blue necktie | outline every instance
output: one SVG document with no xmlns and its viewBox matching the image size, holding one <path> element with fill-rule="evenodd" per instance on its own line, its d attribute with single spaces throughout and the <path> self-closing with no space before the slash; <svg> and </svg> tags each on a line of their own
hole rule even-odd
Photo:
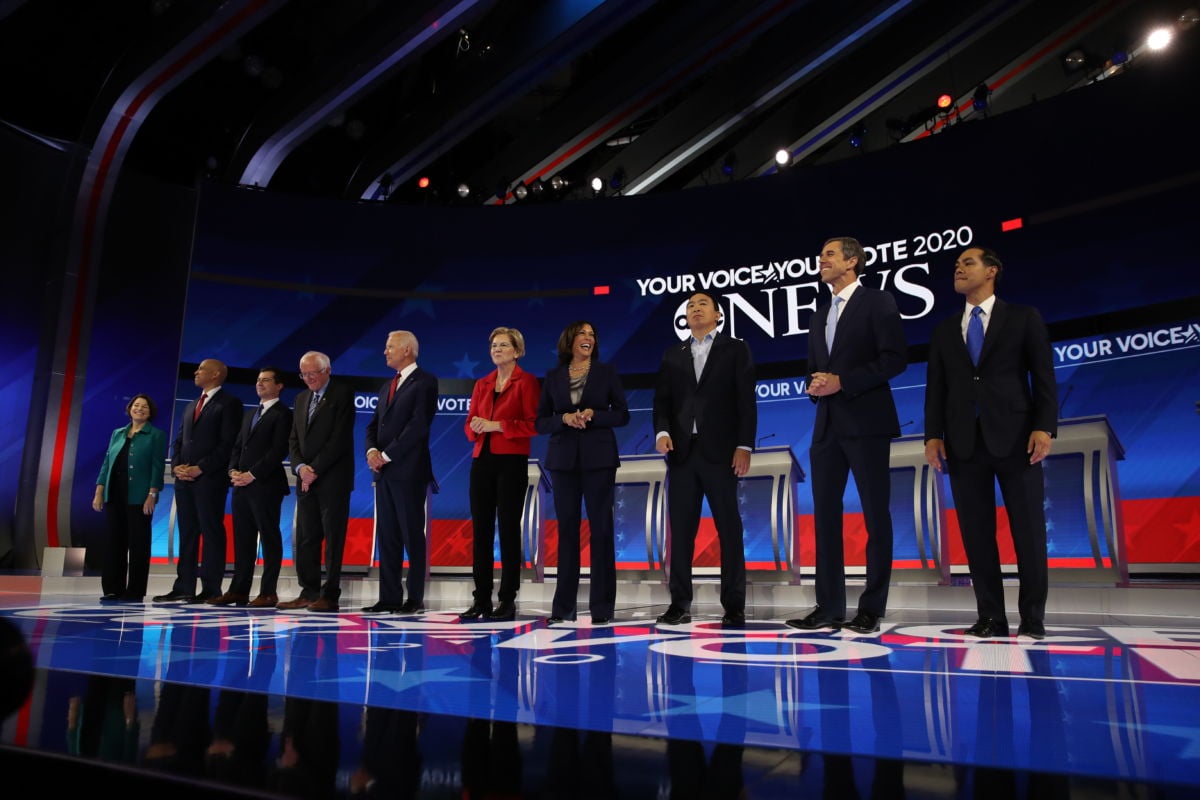
<svg viewBox="0 0 1200 800">
<path fill-rule="evenodd" d="M 832 303 L 830 307 L 826 323 L 825 332 L 825 336 L 827 347 L 827 352 L 831 351 L 837 325 L 838 317 L 838 307 L 843 300 L 840 296 L 834 295 Z"/>
<path fill-rule="evenodd" d="M 978 365 L 984 341 L 984 331 L 982 320 L 983 309 L 977 306 L 971 310 L 971 317 L 967 325 L 966 340 L 967 348 L 973 364 Z"/>
<path fill-rule="evenodd" d="M 263 406 L 259 405 L 252 419 L 251 424 L 251 431 L 256 427 L 260 420 L 263 412 Z"/>
</svg>

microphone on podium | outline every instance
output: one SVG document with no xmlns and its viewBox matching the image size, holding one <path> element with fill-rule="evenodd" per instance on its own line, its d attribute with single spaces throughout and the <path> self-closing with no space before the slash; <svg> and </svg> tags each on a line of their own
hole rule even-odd
<svg viewBox="0 0 1200 800">
<path fill-rule="evenodd" d="M 644 434 L 635 447 L 634 454 L 640 454 L 642 446 L 649 437 L 651 435 L 648 433 Z"/>
<path fill-rule="evenodd" d="M 910 419 L 909 421 L 905 422 L 900 425 L 901 429 L 913 424 L 914 420 Z"/>
<path fill-rule="evenodd" d="M 760 437 L 757 441 L 756 448 L 760 446 L 765 441 L 775 437 L 777 433 L 771 433 Z"/>
</svg>

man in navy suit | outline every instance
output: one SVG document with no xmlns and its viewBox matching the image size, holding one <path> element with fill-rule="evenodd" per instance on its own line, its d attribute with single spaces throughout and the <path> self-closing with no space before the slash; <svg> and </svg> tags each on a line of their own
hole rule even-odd
<svg viewBox="0 0 1200 800">
<path fill-rule="evenodd" d="M 419 342 L 410 331 L 393 331 L 387 336 L 384 352 L 386 363 L 396 374 L 380 390 L 375 411 L 366 429 L 367 465 L 375 474 L 376 504 L 376 531 L 380 560 L 380 593 L 378 603 L 362 608 L 364 612 L 413 614 L 424 610 L 423 598 L 428 563 L 426 533 L 426 504 L 429 486 L 434 481 L 429 444 L 430 430 L 437 406 L 438 379 L 417 365 Z M 408 598 L 406 602 L 401 577 L 406 551 L 409 559 Z"/>
<path fill-rule="evenodd" d="M 282 558 L 281 510 L 283 499 L 290 491 L 283 462 L 288 453 L 288 441 L 292 425 L 292 412 L 279 400 L 284 384 L 281 371 L 274 367 L 263 367 L 259 372 L 255 386 L 260 404 L 244 412 L 244 419 L 229 462 L 228 472 L 233 489 L 234 572 L 229 588 L 222 596 L 207 601 L 213 605 L 247 605 L 257 608 L 272 608 L 278 603 L 277 586 Z M 260 536 L 264 563 L 259 594 L 251 601 L 249 597 Z"/>
<path fill-rule="evenodd" d="M 897 412 L 888 381 L 906 369 L 907 349 L 898 307 L 890 293 L 860 284 L 859 273 L 865 264 L 865 252 L 857 239 L 837 236 L 824 243 L 819 258 L 821 280 L 832 288 L 833 302 L 814 314 L 808 339 L 808 395 L 817 406 L 810 455 L 815 524 L 817 606 L 806 617 L 786 621 L 793 627 L 809 630 L 843 625 L 846 609 L 843 527 L 843 499 L 849 474 L 853 474 L 860 498 L 868 536 L 866 584 L 853 620 L 843 626 L 860 634 L 878 631 L 880 618 L 885 615 L 893 556 L 893 534 L 890 513 L 890 442 L 900 434 Z"/>
<path fill-rule="evenodd" d="M 177 577 L 170 593 L 153 597 L 154 602 L 203 602 L 220 596 L 226 561 L 225 503 L 229 487 L 226 469 L 242 418 L 242 404 L 237 398 L 220 390 L 228 374 L 226 364 L 214 359 L 204 359 L 194 372 L 194 384 L 203 390 L 201 396 L 187 405 L 172 450 L 172 464 L 179 539 Z M 197 564 L 202 543 L 203 562 L 199 570 L 201 590 L 196 594 Z"/>
<path fill-rule="evenodd" d="M 669 556 L 671 605 L 657 622 L 673 625 L 689 622 L 693 596 L 692 565 L 703 500 L 707 497 L 717 530 L 721 556 L 721 602 L 724 609 L 723 624 L 736 627 L 744 623 L 746 584 L 743 527 L 737 496 L 737 481 L 748 472 L 757 428 L 754 365 L 747 344 L 717 331 L 722 312 L 712 295 L 698 291 L 687 300 L 686 313 L 690 335 L 687 341 L 666 350 L 657 377 L 653 408 L 657 452 L 667 455 L 668 469 Z"/>
<path fill-rule="evenodd" d="M 964 312 L 942 322 L 934 331 L 930 346 L 925 407 L 925 456 L 935 470 L 947 469 L 977 601 L 978 621 L 965 633 L 981 638 L 1008 635 L 996 530 L 995 486 L 998 481 L 1008 515 L 1018 564 L 1020 635 L 1044 639 L 1044 613 L 1048 590 L 1047 543 L 1042 466 L 1057 430 L 1058 406 L 1051 343 L 1040 314 L 1035 308 L 1008 304 L 994 295 L 1004 267 L 992 249 L 971 246 L 960 255 L 955 264 L 954 287 L 967 300 Z"/>
<path fill-rule="evenodd" d="M 277 604 L 278 609 L 333 613 L 339 611 L 340 579 L 354 478 L 354 396 L 350 389 L 331 380 L 332 364 L 327 354 L 310 350 L 300 358 L 300 375 L 307 388 L 297 396 L 289 442 L 291 467 L 298 480 L 296 548 L 295 559 L 297 577 L 301 590 L 299 597 Z M 322 553 L 324 557 L 325 579 L 322 583 Z"/>
</svg>

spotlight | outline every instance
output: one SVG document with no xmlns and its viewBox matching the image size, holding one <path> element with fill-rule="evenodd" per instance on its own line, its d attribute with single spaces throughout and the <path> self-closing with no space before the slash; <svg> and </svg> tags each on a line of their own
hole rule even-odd
<svg viewBox="0 0 1200 800">
<path fill-rule="evenodd" d="M 1171 29 L 1163 27 L 1153 30 L 1148 36 L 1146 40 L 1146 45 L 1149 50 L 1154 51 L 1160 51 L 1169 46 L 1173 35 Z"/>
<path fill-rule="evenodd" d="M 782 148 L 777 150 L 774 157 L 776 163 L 779 167 L 783 167 L 789 164 L 791 157 L 790 151 L 786 148 Z"/>
<path fill-rule="evenodd" d="M 594 195 L 598 195 L 602 192 L 604 185 L 604 181 L 598 176 L 596 176 L 591 179 L 590 185 Z"/>
<path fill-rule="evenodd" d="M 422 176 L 418 179 L 417 184 L 418 188 L 423 189 L 427 189 L 430 185 L 430 178 L 427 176 Z"/>
<path fill-rule="evenodd" d="M 518 183 L 513 189 L 513 194 L 516 200 L 521 201 L 525 200 L 528 195 L 528 187 L 523 183 Z"/>
<path fill-rule="evenodd" d="M 625 171 L 623 167 L 618 166 L 613 172 L 610 178 L 609 183 L 610 187 L 615 191 L 619 193 L 622 188 L 625 180 Z"/>
<path fill-rule="evenodd" d="M 531 182 L 530 189 L 535 198 L 539 197 L 545 192 L 545 185 L 540 178 L 536 178 Z"/>
<path fill-rule="evenodd" d="M 1179 31 L 1187 30 L 1195 26 L 1200 20 L 1200 11 L 1195 7 L 1189 7 L 1182 11 L 1176 19 L 1176 25 Z"/>
<path fill-rule="evenodd" d="M 556 192 L 560 192 L 567 188 L 569 184 L 568 180 L 560 174 L 559 174 L 552 177 L 550 184 L 551 188 Z"/>
<path fill-rule="evenodd" d="M 460 198 L 465 199 L 470 195 L 470 188 L 468 184 L 464 183 L 460 183 L 457 187 L 457 193 Z"/>
<path fill-rule="evenodd" d="M 866 124 L 860 121 L 851 128 L 849 135 L 849 144 L 855 149 L 860 149 L 863 145 L 866 133 Z"/>
<path fill-rule="evenodd" d="M 973 96 L 973 108 L 977 111 L 985 111 L 989 106 L 989 97 L 991 92 L 986 83 L 981 83 L 975 90 Z"/>
<path fill-rule="evenodd" d="M 1086 54 L 1083 50 L 1076 48 L 1067 53 L 1063 58 L 1063 68 L 1068 73 L 1076 72 L 1086 67 L 1089 60 Z"/>
<path fill-rule="evenodd" d="M 737 161 L 736 153 L 731 151 L 725 155 L 721 165 L 721 172 L 728 177 L 733 177 Z"/>
<path fill-rule="evenodd" d="M 954 99 L 952 95 L 948 93 L 941 93 L 936 100 L 936 106 L 942 113 L 949 113 L 949 110 L 954 106 Z"/>
</svg>

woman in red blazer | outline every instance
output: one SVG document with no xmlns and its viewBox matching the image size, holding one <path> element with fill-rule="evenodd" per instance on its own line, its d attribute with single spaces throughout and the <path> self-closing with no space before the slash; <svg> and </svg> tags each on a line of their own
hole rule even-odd
<svg viewBox="0 0 1200 800">
<path fill-rule="evenodd" d="M 537 379 L 517 366 L 517 359 L 525 354 L 524 338 L 516 328 L 498 327 L 489 336 L 491 358 L 496 369 L 475 383 L 465 429 L 466 436 L 474 445 L 469 489 L 473 531 L 473 559 L 474 603 L 459 616 L 463 619 L 477 619 L 483 616 L 496 620 L 515 619 L 515 600 L 519 588 L 522 551 L 520 523 L 528 481 L 528 461 L 540 390 Z M 501 560 L 501 579 L 498 594 L 499 605 L 493 610 L 491 598 L 493 585 L 493 544 L 498 525 Z"/>
</svg>

